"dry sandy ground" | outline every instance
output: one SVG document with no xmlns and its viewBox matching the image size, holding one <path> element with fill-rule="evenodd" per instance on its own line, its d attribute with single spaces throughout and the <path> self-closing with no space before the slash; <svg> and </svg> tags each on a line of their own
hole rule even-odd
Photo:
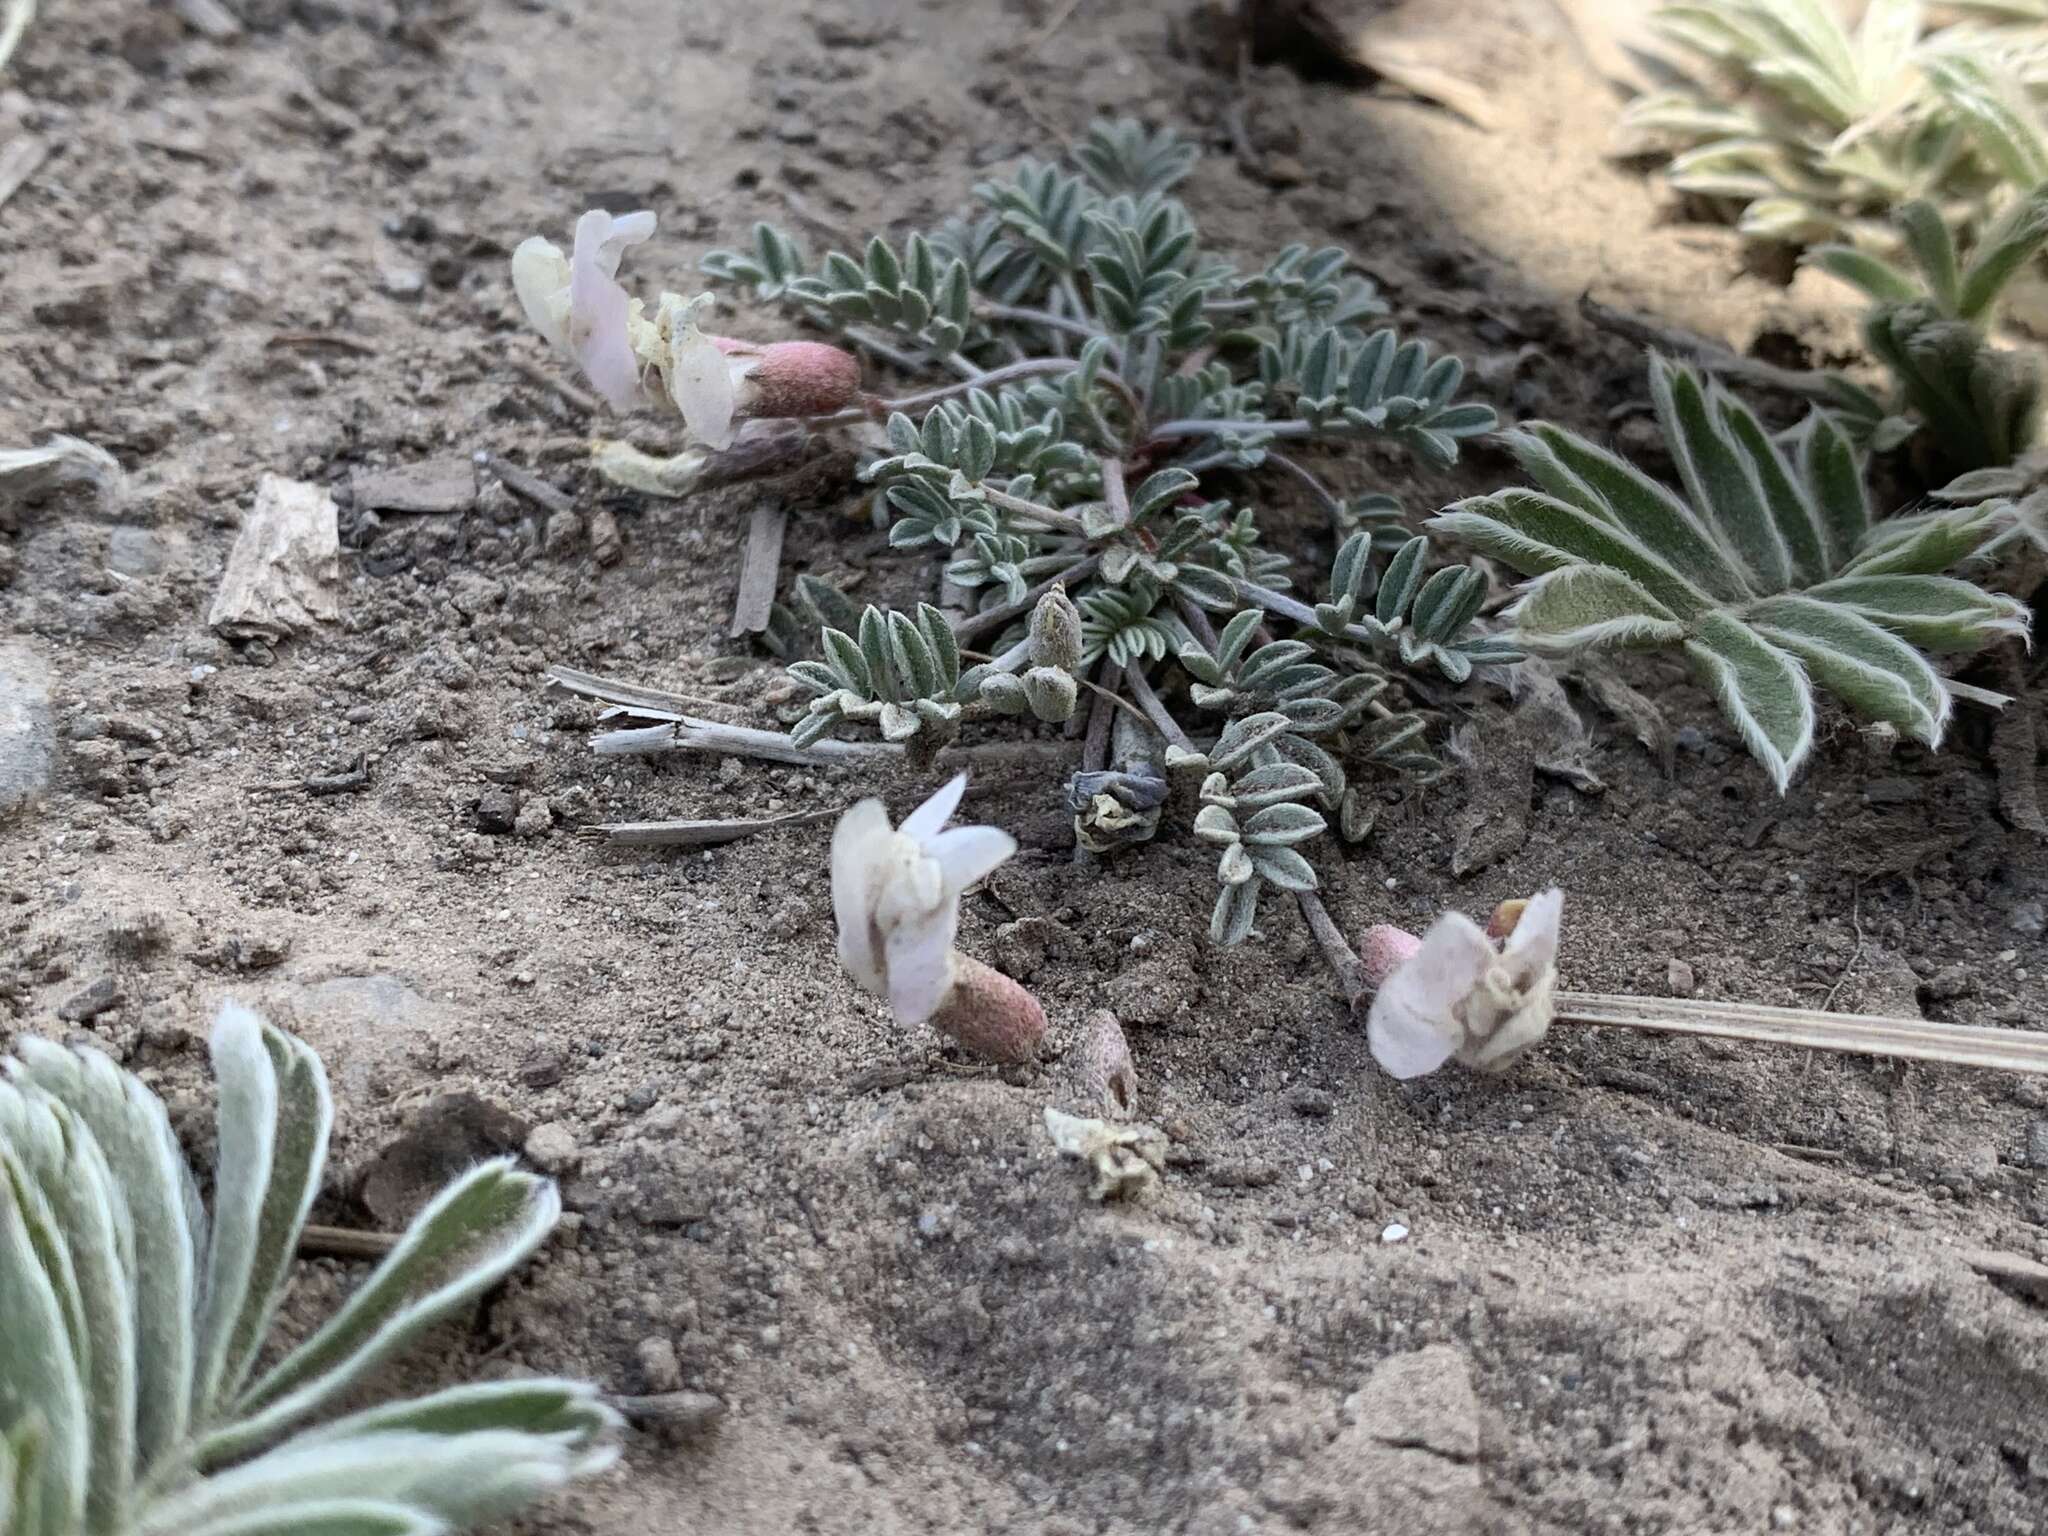
<svg viewBox="0 0 2048 1536">
<path fill-rule="evenodd" d="M 50 795 L 0 829 L 0 1000 L 11 1028 L 88 1033 L 161 1086 L 202 1162 L 210 1155 L 203 1025 L 225 994 L 259 1003 L 327 1054 L 341 1112 L 330 1220 L 392 1221 L 440 1168 L 547 1126 L 572 1213 L 560 1238 L 420 1374 L 543 1368 L 724 1400 L 710 1433 L 634 1438 L 622 1467 L 534 1524 L 558 1532 L 1737 1532 L 2040 1531 L 2048 1520 L 2048 1317 L 1964 1263 L 1974 1248 L 2048 1259 L 2048 1095 L 2025 1081 L 1564 1030 L 1507 1080 L 1387 1081 L 1288 911 L 1241 952 L 1208 947 L 1209 855 L 1182 834 L 1080 869 L 1050 783 L 1005 783 L 977 804 L 1027 844 L 964 916 L 964 945 L 1034 984 L 1063 1031 L 1106 1005 L 1130 1032 L 1147 1115 L 1174 1138 L 1165 1187 L 1138 1208 L 1092 1207 L 1037 1125 L 1052 1079 L 862 1076 L 921 1050 L 836 974 L 821 826 L 694 854 L 605 854 L 571 835 L 586 821 L 830 808 L 867 784 L 749 762 L 593 760 L 590 708 L 544 695 L 539 672 L 558 661 L 694 692 L 751 721 L 777 666 L 726 635 L 748 490 L 663 505 L 603 490 L 577 462 L 585 417 L 509 364 L 546 362 L 509 295 L 508 250 L 598 200 L 662 215 L 634 270 L 680 287 L 695 258 L 765 216 L 825 241 L 934 221 L 979 177 L 1111 110 L 1183 127 L 1211 152 L 1183 194 L 1218 247 L 1252 260 L 1287 238 L 1350 243 L 1408 325 L 1472 358 L 1494 402 L 1644 445 L 1638 362 L 1574 314 L 1581 288 L 1779 356 L 1844 344 L 1841 296 L 1751 277 L 1724 233 L 1673 223 L 1648 182 L 1600 159 L 1612 103 L 1536 0 L 1414 6 L 1418 45 L 1489 86 L 1502 126 L 1488 135 L 1430 107 L 1256 70 L 1244 116 L 1260 175 L 1235 160 L 1224 114 L 1233 94 L 1182 6 L 1085 1 L 1040 45 L 1041 3 L 244 0 L 245 34 L 208 42 L 160 6 L 52 0 L 0 89 L 0 138 L 31 130 L 55 152 L 0 213 L 0 444 L 67 430 L 109 447 L 132 472 L 118 506 L 56 500 L 0 528 L 5 687 L 45 686 L 58 745 Z M 1536 771 L 1518 727 L 1494 719 L 1476 763 L 1429 796 L 1387 787 L 1375 838 L 1329 864 L 1330 904 L 1351 929 L 1564 885 L 1567 985 L 1661 992 L 1686 965 L 1700 994 L 2040 1027 L 2048 858 L 2002 820 L 1980 728 L 1942 755 L 1876 755 L 1839 719 L 1811 771 L 1781 800 L 1675 666 L 1629 673 L 1683 731 L 1669 769 L 1587 696 L 1597 794 Z M 205 610 L 261 472 L 320 480 L 483 449 L 539 470 L 578 498 L 553 527 L 493 483 L 467 513 L 348 519 L 341 622 L 273 649 L 233 650 L 206 631 Z M 930 589 L 934 563 L 887 555 L 838 494 L 794 524 L 786 569 L 868 575 L 868 591 Z M 1327 465 L 1347 486 L 1386 485 L 1417 515 L 1508 472 L 1485 450 L 1450 477 L 1382 457 Z M 327 1305 L 353 1273 L 329 1261 L 305 1267 L 293 1316 Z M 361 755 L 368 788 L 317 799 L 293 786 Z M 1281 540 L 1313 524 L 1270 485 Z M 882 784 L 899 813 L 930 785 Z"/>
</svg>

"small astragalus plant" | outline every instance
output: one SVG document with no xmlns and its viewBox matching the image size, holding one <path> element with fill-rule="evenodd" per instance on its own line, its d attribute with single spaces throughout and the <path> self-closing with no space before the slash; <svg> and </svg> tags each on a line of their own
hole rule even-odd
<svg viewBox="0 0 2048 1536">
<path fill-rule="evenodd" d="M 1883 400 L 1838 377 L 1831 403 L 1854 434 L 1880 451 L 1895 447 L 1924 430 L 1930 440 L 1928 457 L 1939 469 L 1955 475 L 2012 464 L 2030 447 L 2038 431 L 2043 386 L 2041 361 L 2034 349 L 1994 345 L 1988 334 L 2001 294 L 2048 243 L 2048 182 L 2014 201 L 2001 217 L 1978 235 L 1965 260 L 1947 220 L 1933 203 L 1916 200 L 1897 210 L 1903 260 L 1888 260 L 1848 244 L 1827 245 L 1810 252 L 1809 261 L 1860 289 L 1872 300 L 1861 326 L 1867 346 L 1893 379 L 1892 398 Z"/>
<path fill-rule="evenodd" d="M 376 1368 L 494 1285 L 538 1247 L 560 1213 L 554 1186 L 499 1159 L 473 1168 L 430 1203 L 370 1277 L 321 1328 L 258 1370 L 301 1229 L 321 1181 L 332 1115 L 325 1074 L 313 1050 L 230 1003 L 211 1035 L 220 1100 L 215 1186 L 208 1213 L 157 1096 L 100 1052 L 22 1037 L 0 1083 L 0 1532 L 7 1536 L 436 1536 L 501 1516 L 615 1459 L 618 1419 L 588 1385 L 548 1378 L 470 1384 L 321 1421 L 343 1399 L 357 1400 Z"/>
<path fill-rule="evenodd" d="M 1652 23 L 1681 50 L 1695 78 L 1637 99 L 1621 120 L 1625 153 L 1670 153 L 1669 181 L 1681 191 L 1730 209 L 1743 234 L 1796 246 L 1832 240 L 1890 248 L 1890 210 L 1916 197 L 1935 201 L 1959 220 L 1975 225 L 1995 216 L 2010 191 L 2033 187 L 2048 173 L 2048 138 L 2042 131 L 2038 104 L 2048 87 L 2048 28 L 2009 9 L 2000 17 L 1989 4 L 1970 7 L 2004 25 L 1967 20 L 1931 27 L 1935 8 L 1914 0 L 1869 0 L 1852 28 L 1831 0 L 1721 0 L 1661 6 Z"/>
<path fill-rule="evenodd" d="M 1518 643 L 1541 654 L 1569 655 L 1609 648 L 1669 648 L 1682 652 L 1781 791 L 1811 748 L 1816 687 L 1932 746 L 1943 738 L 1955 692 L 1926 653 L 1965 654 L 2029 629 L 2025 605 L 1948 573 L 1999 537 L 2010 518 L 1999 506 L 1975 506 L 1873 520 L 1856 451 L 1830 416 L 1815 411 L 1783 442 L 1774 439 L 1745 404 L 1690 369 L 1653 356 L 1649 378 L 1657 415 L 1684 487 L 1676 492 L 1583 437 L 1537 422 L 1506 435 L 1534 489 L 1510 489 L 1458 503 L 1431 524 L 1531 578 L 1512 612 Z"/>
<path fill-rule="evenodd" d="M 888 747 L 927 762 L 974 725 L 1022 715 L 1053 724 L 1082 716 L 1080 769 L 1066 784 L 1081 844 L 1099 854 L 1153 836 L 1168 796 L 1163 769 L 1203 786 L 1199 834 L 1224 844 L 1211 933 L 1233 943 L 1252 933 L 1257 891 L 1269 883 L 1309 899 L 1319 880 L 1302 849 L 1329 826 L 1358 838 L 1372 821 L 1354 775 L 1434 773 L 1422 708 L 1432 684 L 1404 685 L 1403 668 L 1448 685 L 1521 654 L 1481 621 L 1486 574 L 1432 561 L 1427 541 L 1402 530 L 1400 503 L 1381 491 L 1339 494 L 1294 455 L 1302 445 L 1379 445 L 1441 469 L 1497 421 L 1491 407 L 1462 399 L 1463 364 L 1380 323 L 1386 307 L 1346 250 L 1290 245 L 1258 267 L 1241 267 L 1205 246 L 1190 210 L 1172 193 L 1196 162 L 1194 147 L 1128 120 L 1095 124 L 1066 167 L 1032 160 L 975 188 L 972 210 L 938 227 L 810 259 L 790 234 L 759 224 L 746 247 L 705 256 L 708 276 L 835 343 L 744 345 L 697 328 L 708 302 L 664 295 L 649 312 L 612 282 L 624 244 L 644 238 L 653 216 L 583 215 L 574 259 L 532 241 L 514 270 L 527 311 L 617 405 L 670 399 L 700 446 L 670 462 L 696 474 L 703 452 L 744 449 L 732 423 L 780 414 L 855 433 L 874 518 L 895 549 L 937 557 L 944 606 L 857 611 L 844 595 L 801 580 L 767 632 L 808 698 L 780 755 Z M 1297 598 L 1298 560 L 1272 545 L 1263 496 L 1275 483 L 1306 488 L 1332 561 L 1328 584 Z M 910 393 L 852 397 L 825 355 L 863 354 L 916 379 Z M 759 388 L 772 360 L 788 352 L 792 377 L 831 377 L 834 389 Z M 882 743 L 828 740 L 873 731 Z"/>
</svg>

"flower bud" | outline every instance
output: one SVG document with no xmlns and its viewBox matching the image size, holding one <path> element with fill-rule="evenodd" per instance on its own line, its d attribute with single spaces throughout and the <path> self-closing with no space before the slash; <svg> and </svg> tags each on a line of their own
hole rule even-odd
<svg viewBox="0 0 2048 1536">
<path fill-rule="evenodd" d="M 1114 1013 L 1099 1009 L 1089 1016 L 1080 1045 L 1078 1069 L 1080 1089 L 1092 1108 L 1101 1108 L 1111 1119 L 1127 1119 L 1134 1110 L 1137 1096 L 1137 1081 L 1126 1037 Z"/>
<path fill-rule="evenodd" d="M 1064 722 L 1072 717 L 1077 706 L 1078 692 L 1076 680 L 1066 672 L 1049 666 L 1038 666 L 1027 671 L 1022 680 L 1022 687 L 1032 712 L 1038 719 L 1048 722 Z"/>
<path fill-rule="evenodd" d="M 1024 683 L 1013 674 L 1002 672 L 992 672 L 981 681 L 978 697 L 1002 714 L 1022 714 L 1031 706 Z"/>
<path fill-rule="evenodd" d="M 1081 614 L 1062 586 L 1056 585 L 1035 604 L 1029 621 L 1030 659 L 1034 666 L 1059 669 L 1069 673 L 1078 672 L 1082 664 L 1083 640 Z"/>
<path fill-rule="evenodd" d="M 850 353 L 824 343 L 805 341 L 783 341 L 759 347 L 740 387 L 740 417 L 780 418 L 828 415 L 857 403 L 862 393 L 860 363 Z M 725 338 L 713 338 L 724 349 L 737 356 L 739 350 L 724 347 Z"/>
<path fill-rule="evenodd" d="M 954 954 L 950 989 L 929 1020 L 935 1028 L 975 1055 L 1003 1064 L 1025 1064 L 1035 1061 L 1046 1033 L 1046 1017 L 1037 999 L 1017 981 L 972 958 Z"/>
</svg>

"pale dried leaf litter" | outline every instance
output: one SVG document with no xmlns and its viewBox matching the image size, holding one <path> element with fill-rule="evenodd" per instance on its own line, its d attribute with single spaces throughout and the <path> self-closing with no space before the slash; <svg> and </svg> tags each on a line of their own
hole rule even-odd
<svg viewBox="0 0 2048 1536">
<path fill-rule="evenodd" d="M 760 345 L 705 332 L 699 322 L 713 300 L 707 295 L 690 298 L 664 291 L 650 319 L 644 301 L 628 295 L 616 278 L 626 250 L 649 239 L 657 226 L 654 213 L 645 210 L 618 217 L 593 209 L 578 218 L 570 256 L 542 237 L 529 237 L 512 257 L 513 286 L 529 321 L 548 342 L 570 358 L 608 403 L 619 412 L 663 404 L 681 416 L 695 443 L 714 450 L 732 445 L 738 424 L 757 419 L 827 415 L 856 403 L 860 396 L 860 365 L 849 353 L 819 342 L 789 341 Z M 686 470 L 673 460 L 657 477 L 671 487 Z M 625 458 L 614 463 L 628 473 L 644 472 L 647 466 Z"/>
<path fill-rule="evenodd" d="M 929 1022 L 973 1052 L 1001 1062 L 1034 1060 L 1046 1029 L 1042 1007 L 1019 983 L 954 950 L 961 894 L 1015 854 L 1016 840 L 995 827 L 946 827 L 966 789 L 966 774 L 957 775 L 894 829 L 880 800 L 866 799 L 851 807 L 837 823 L 831 847 L 831 880 L 841 966 L 863 988 L 888 1000 L 898 1020 L 907 1025 Z"/>
<path fill-rule="evenodd" d="M 75 437 L 58 434 L 38 446 L 22 449 L 0 450 L 0 514 L 6 514 L 15 504 L 71 484 L 91 484 L 104 500 L 117 497 L 125 481 L 118 461 L 107 451 Z"/>
<path fill-rule="evenodd" d="M 1049 1105 L 1043 1112 L 1045 1126 L 1058 1152 L 1086 1164 L 1093 1175 L 1088 1197 L 1096 1201 L 1136 1197 L 1157 1184 L 1164 1171 L 1167 1140 L 1163 1132 L 1150 1126 L 1109 1123 L 1103 1120 L 1069 1115 Z"/>
<path fill-rule="evenodd" d="M 209 626 L 227 637 L 279 641 L 318 623 L 334 622 L 339 616 L 340 559 L 337 507 L 331 495 L 320 486 L 267 474 L 260 480 L 255 502 L 231 550 L 223 578 L 208 617 Z"/>
</svg>

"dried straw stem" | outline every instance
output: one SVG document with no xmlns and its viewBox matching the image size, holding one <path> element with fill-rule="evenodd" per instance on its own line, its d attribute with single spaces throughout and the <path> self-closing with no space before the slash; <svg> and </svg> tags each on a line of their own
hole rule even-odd
<svg viewBox="0 0 2048 1536">
<path fill-rule="evenodd" d="M 1737 1039 L 1855 1054 L 2048 1075 L 2048 1035 L 2007 1029 L 1745 1004 L 1559 991 L 1556 995 L 1557 1019 L 1565 1022 Z"/>
</svg>

